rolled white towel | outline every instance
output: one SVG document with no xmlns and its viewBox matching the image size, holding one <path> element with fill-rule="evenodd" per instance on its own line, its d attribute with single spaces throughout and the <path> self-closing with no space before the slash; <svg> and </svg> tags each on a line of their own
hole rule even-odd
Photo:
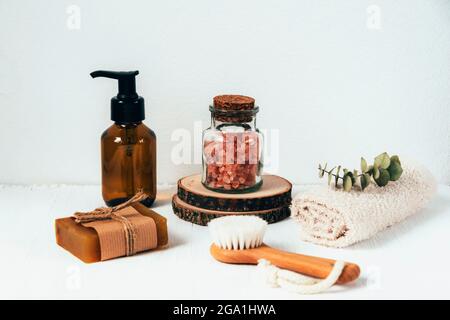
<svg viewBox="0 0 450 320">
<path fill-rule="evenodd" d="M 300 235 L 302 240 L 333 247 L 344 247 L 369 238 L 375 234 L 417 212 L 431 199 L 436 189 L 436 183 L 431 173 L 423 167 L 415 165 L 402 164 L 404 170 L 400 179 L 394 182 L 390 182 L 384 187 L 379 187 L 373 184 L 369 185 L 363 192 L 359 191 L 346 192 L 326 185 L 314 186 L 296 196 L 293 201 L 292 210 L 292 217 L 299 222 L 301 229 Z"/>
</svg>

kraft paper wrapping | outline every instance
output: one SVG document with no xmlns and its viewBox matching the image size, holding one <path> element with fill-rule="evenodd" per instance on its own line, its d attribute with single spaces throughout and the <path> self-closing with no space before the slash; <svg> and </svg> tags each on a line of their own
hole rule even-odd
<svg viewBox="0 0 450 320">
<path fill-rule="evenodd" d="M 123 223 L 115 220 L 101 220 L 81 224 L 84 226 L 95 229 L 99 236 L 101 256 L 101 261 L 107 260 L 126 255 L 126 243 L 127 245 L 126 232 Z M 134 241 L 134 249 L 136 253 L 152 249 L 157 247 L 157 230 L 155 222 L 152 218 L 141 215 L 137 210 L 130 206 L 114 212 L 118 215 L 125 217 L 133 226 L 136 232 L 136 237 Z"/>
</svg>

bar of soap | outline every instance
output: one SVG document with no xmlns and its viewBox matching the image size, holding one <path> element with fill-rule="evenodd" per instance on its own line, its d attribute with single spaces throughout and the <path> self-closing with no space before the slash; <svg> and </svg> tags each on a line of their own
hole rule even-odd
<svg viewBox="0 0 450 320">
<path fill-rule="evenodd" d="M 76 223 L 73 218 L 70 217 L 55 219 L 56 243 L 86 263 L 91 263 L 101 261 L 100 245 L 99 238 L 96 231 L 92 228 L 86 227 Z M 132 205 L 141 214 L 153 218 L 155 222 L 157 230 L 157 240 L 158 248 L 165 247 L 168 243 L 168 238 L 167 219 L 138 202 Z"/>
</svg>

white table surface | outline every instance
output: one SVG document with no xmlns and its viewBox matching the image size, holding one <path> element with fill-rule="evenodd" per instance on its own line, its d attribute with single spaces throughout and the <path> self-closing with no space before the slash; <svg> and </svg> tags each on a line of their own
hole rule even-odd
<svg viewBox="0 0 450 320">
<path fill-rule="evenodd" d="M 1 224 L 0 239 L 0 250 L 2 257 L 0 265 L 0 298 L 27 298 L 96 299 L 100 298 L 171 299 L 313 299 L 450 298 L 450 186 L 440 186 L 436 197 L 425 210 L 369 240 L 345 249 L 327 248 L 299 241 L 297 224 L 289 219 L 269 226 L 264 242 L 272 246 L 306 254 L 342 259 L 358 263 L 362 270 L 361 278 L 351 285 L 334 287 L 324 294 L 304 296 L 287 292 L 279 288 L 267 287 L 262 281 L 254 266 L 228 265 L 217 262 L 209 254 L 210 237 L 207 229 L 181 220 L 172 213 L 170 202 L 171 196 L 176 190 L 172 187 L 161 187 L 154 209 L 168 218 L 170 246 L 166 249 L 94 264 L 84 264 L 55 244 L 54 218 L 71 215 L 74 211 L 88 210 L 102 205 L 99 186 L 14 186 L 0 185 Z M 294 194 L 303 188 L 295 187 Z"/>
</svg>

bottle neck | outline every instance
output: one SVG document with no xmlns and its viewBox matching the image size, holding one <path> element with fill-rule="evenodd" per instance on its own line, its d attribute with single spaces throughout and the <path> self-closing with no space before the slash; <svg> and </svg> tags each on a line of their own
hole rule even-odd
<svg viewBox="0 0 450 320">
<path fill-rule="evenodd" d="M 256 115 L 260 109 L 257 106 L 252 109 L 238 110 L 230 110 L 218 109 L 213 106 L 210 106 L 209 109 L 211 113 L 211 128 L 221 129 L 223 127 L 243 128 L 245 130 L 256 130 Z"/>
<path fill-rule="evenodd" d="M 136 127 L 142 124 L 142 121 L 135 122 L 129 123 L 125 123 L 117 122 L 116 120 L 115 125 L 117 126 L 124 127 L 122 128 L 127 128 Z"/>
<path fill-rule="evenodd" d="M 211 118 L 211 127 L 214 128 L 219 129 L 225 127 L 241 127 L 245 129 L 246 130 L 256 130 L 256 116 L 249 117 L 241 119 L 243 120 L 241 121 L 235 121 L 238 119 L 233 119 L 233 121 L 229 121 L 229 119 L 225 119 L 221 117 L 215 117 L 212 113 Z"/>
</svg>

